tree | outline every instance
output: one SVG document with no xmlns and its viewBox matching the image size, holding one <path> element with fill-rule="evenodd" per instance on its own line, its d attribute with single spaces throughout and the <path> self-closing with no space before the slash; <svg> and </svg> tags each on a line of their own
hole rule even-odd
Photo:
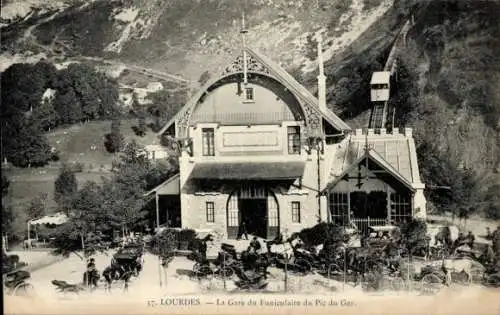
<svg viewBox="0 0 500 315">
<path fill-rule="evenodd" d="M 83 115 L 82 108 L 81 104 L 72 88 L 66 92 L 62 92 L 59 90 L 56 95 L 54 102 L 54 106 L 58 114 L 59 120 L 59 124 L 71 124 L 77 122 L 82 121 L 84 116 Z"/>
<path fill-rule="evenodd" d="M 177 242 L 178 238 L 175 230 L 168 229 L 163 231 L 159 234 L 154 237 L 151 241 L 151 248 L 153 253 L 161 257 L 164 263 L 168 262 L 170 258 L 174 256 L 175 251 L 177 248 Z"/>
<path fill-rule="evenodd" d="M 57 254 L 68 255 L 72 252 L 74 253 L 83 249 L 85 256 L 91 255 L 97 251 L 103 251 L 102 241 L 105 234 L 110 228 L 110 216 L 103 205 L 105 194 L 101 187 L 94 182 L 87 182 L 79 191 L 73 194 L 70 201 L 71 207 L 71 211 L 69 214 L 69 221 L 57 229 L 52 236 L 56 239 L 53 241 Z"/>
<path fill-rule="evenodd" d="M 147 99 L 151 100 L 152 104 L 148 106 L 149 113 L 157 117 L 161 117 L 165 123 L 173 117 L 181 108 L 185 104 L 187 97 L 187 90 L 180 90 L 173 92 L 165 90 L 162 90 L 157 92 L 148 94 Z"/>
<path fill-rule="evenodd" d="M 145 113 L 142 111 L 140 111 L 138 121 L 138 125 L 137 134 L 140 136 L 144 136 L 146 133 L 147 128 L 146 124 L 146 120 Z"/>
<path fill-rule="evenodd" d="M 111 132 L 105 136 L 105 142 L 104 144 L 108 152 L 113 153 L 119 152 L 120 151 L 122 147 L 124 142 L 124 138 L 120 131 L 120 124 L 121 124 L 120 120 L 116 119 L 114 119 L 111 124 Z"/>
<path fill-rule="evenodd" d="M 40 130 L 49 131 L 53 128 L 56 127 L 58 119 L 59 119 L 57 111 L 55 110 L 53 102 L 48 100 L 49 101 L 42 101 L 39 107 L 34 110 L 30 120 L 30 124 L 36 124 Z"/>
<path fill-rule="evenodd" d="M 2 202 L 2 233 L 4 234 L 8 234 L 12 233 L 12 228 L 15 218 L 15 214 L 11 206 L 5 205 Z"/>
<path fill-rule="evenodd" d="M 426 247 L 427 243 L 427 226 L 425 221 L 413 218 L 412 218 L 401 226 L 401 232 L 403 244 L 407 251 L 409 256 L 409 260 L 412 261 L 414 253 L 418 250 Z"/>
<path fill-rule="evenodd" d="M 97 72 L 94 67 L 87 64 L 71 64 L 67 68 L 60 71 L 55 81 L 54 86 L 58 92 L 55 101 L 55 108 L 59 115 L 61 123 L 71 123 L 103 117 L 111 117 L 116 114 L 117 109 L 116 105 L 119 97 L 117 82 L 108 78 L 102 73 Z"/>
<path fill-rule="evenodd" d="M 6 197 L 9 191 L 10 182 L 8 178 L 3 174 L 2 175 L 1 192 L 2 199 L 5 195 Z"/>
<path fill-rule="evenodd" d="M 14 221 L 14 214 L 12 210 L 12 208 L 7 205 L 6 204 L 3 199 L 8 195 L 8 189 L 10 185 L 10 182 L 6 176 L 2 174 L 1 192 L 2 200 L 2 230 L 4 234 L 10 233 L 13 221 Z"/>
<path fill-rule="evenodd" d="M 486 216 L 492 219 L 498 220 L 500 217 L 500 193 L 499 195 L 500 188 L 500 184 L 496 184 L 498 185 L 493 185 L 489 187 L 485 195 L 486 206 L 484 211 L 486 214 Z"/>
<path fill-rule="evenodd" d="M 113 200 L 113 211 L 116 221 L 118 221 L 125 233 L 130 230 L 144 223 L 147 213 L 144 209 L 145 203 L 143 196 L 146 191 L 147 183 L 147 176 L 152 168 L 152 164 L 147 157 L 145 150 L 134 141 L 126 145 L 120 157 L 120 160 L 113 165 L 114 178 L 113 176 L 112 186 L 107 189 L 114 195 Z"/>
<path fill-rule="evenodd" d="M 16 166 L 25 167 L 38 166 L 42 166 L 48 163 L 52 156 L 51 149 L 46 139 L 36 125 L 32 125 L 27 122 L 22 122 L 18 130 L 14 131 L 5 142 L 6 146 L 5 151 L 8 159 Z"/>
<path fill-rule="evenodd" d="M 33 220 L 41 217 L 45 215 L 46 212 L 47 194 L 40 194 L 31 200 L 29 205 L 26 209 L 27 219 L 29 220 Z"/>
<path fill-rule="evenodd" d="M 1 94 L 2 104 L 8 104 L 17 108 L 23 112 L 33 110 L 39 106 L 43 94 L 47 88 L 51 87 L 57 70 L 53 65 L 42 61 L 35 64 L 14 64 L 5 70 L 2 74 L 2 85 Z"/>
<path fill-rule="evenodd" d="M 78 185 L 76 177 L 75 172 L 68 164 L 63 164 L 60 169 L 59 174 L 54 184 L 54 199 L 58 204 L 60 209 L 64 211 L 67 214 L 71 208 L 71 201 L 78 188 Z"/>
</svg>

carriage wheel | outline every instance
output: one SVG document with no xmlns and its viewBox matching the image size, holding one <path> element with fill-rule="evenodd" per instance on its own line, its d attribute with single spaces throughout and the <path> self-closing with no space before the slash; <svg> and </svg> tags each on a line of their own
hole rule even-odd
<svg viewBox="0 0 500 315">
<path fill-rule="evenodd" d="M 442 284 L 442 280 L 440 277 L 435 274 L 427 274 L 422 278 L 421 283 L 421 294 L 424 295 L 432 295 L 436 294 L 441 290 Z"/>
<path fill-rule="evenodd" d="M 468 286 L 472 284 L 472 275 L 467 274 L 463 272 L 457 274 L 460 274 L 459 280 L 458 278 L 457 280 L 455 275 L 455 279 L 453 279 L 453 272 L 452 275 L 452 282 L 458 283 L 462 285 Z M 463 279 L 463 277 L 466 277 L 466 279 Z M 454 274 L 456 275 L 456 273 Z"/>
<path fill-rule="evenodd" d="M 318 273 L 322 275 L 326 275 L 328 272 L 328 265 L 324 263 L 318 264 L 316 268 Z"/>
<path fill-rule="evenodd" d="M 296 264 L 299 268 L 299 272 L 305 274 L 306 274 L 312 271 L 312 267 L 310 263 L 307 261 L 303 259 L 297 259 L 299 260 L 295 261 L 295 266 Z"/>
<path fill-rule="evenodd" d="M 382 260 L 378 260 L 378 259 L 376 260 L 371 260 L 366 263 L 366 267 L 367 267 L 365 271 L 372 272 L 382 272 L 383 269 L 385 265 L 385 262 Z"/>
<path fill-rule="evenodd" d="M 16 296 L 33 297 L 35 292 L 34 289 L 33 285 L 32 285 L 29 283 L 21 283 L 14 288 L 12 292 L 12 295 Z"/>
<path fill-rule="evenodd" d="M 193 266 L 193 267 L 192 269 L 195 274 L 197 273 L 200 267 L 200 265 L 197 261 Z"/>
<path fill-rule="evenodd" d="M 211 268 L 207 266 L 200 266 L 195 273 L 195 277 L 196 276 L 198 280 L 200 280 L 204 278 L 208 280 L 209 280 L 213 279 L 214 275 L 214 274 Z"/>
<path fill-rule="evenodd" d="M 226 279 L 228 279 L 232 277 L 235 273 L 234 269 L 229 266 L 225 266 L 221 268 L 218 273 L 219 275 L 220 276 Z"/>
<path fill-rule="evenodd" d="M 345 272 L 336 264 L 330 264 L 327 269 L 327 275 L 326 273 L 327 278 L 332 279 L 333 279 L 333 276 L 336 275 L 340 274 L 343 272 Z"/>
<path fill-rule="evenodd" d="M 401 290 L 405 289 L 405 282 L 402 278 L 399 277 L 391 279 L 391 286 L 393 290 L 397 291 L 401 291 Z"/>
</svg>

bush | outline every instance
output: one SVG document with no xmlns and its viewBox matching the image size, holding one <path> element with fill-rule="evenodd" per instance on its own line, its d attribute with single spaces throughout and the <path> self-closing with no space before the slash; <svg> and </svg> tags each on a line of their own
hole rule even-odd
<svg viewBox="0 0 500 315">
<path fill-rule="evenodd" d="M 421 248 L 426 246 L 427 230 L 427 225 L 425 221 L 418 219 L 413 218 L 401 226 L 401 234 L 403 237 L 404 247 L 409 251 L 410 260 L 416 249 Z"/>
<path fill-rule="evenodd" d="M 150 244 L 151 246 L 150 251 L 155 254 L 161 257 L 165 261 L 174 256 L 175 251 L 177 247 L 177 241 L 179 232 L 174 229 L 167 229 L 156 235 L 152 239 Z"/>
<path fill-rule="evenodd" d="M 343 233 L 342 232 L 342 228 L 331 223 L 322 222 L 318 224 L 311 228 L 307 228 L 300 231 L 299 235 L 303 242 L 306 247 L 317 246 L 324 243 L 325 240 L 332 241 L 337 241 L 342 240 Z"/>
<path fill-rule="evenodd" d="M 179 237 L 178 241 L 181 242 L 188 242 L 190 243 L 194 241 L 196 237 L 196 233 L 194 230 L 190 229 L 184 229 L 179 232 Z"/>
</svg>

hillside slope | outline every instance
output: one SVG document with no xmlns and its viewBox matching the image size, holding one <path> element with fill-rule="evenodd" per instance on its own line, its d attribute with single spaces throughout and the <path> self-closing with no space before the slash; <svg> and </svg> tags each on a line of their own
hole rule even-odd
<svg viewBox="0 0 500 315">
<path fill-rule="evenodd" d="M 397 121 L 400 126 L 410 126 L 415 128 L 415 132 L 423 178 L 428 185 L 447 185 L 457 190 L 447 193 L 429 190 L 429 199 L 441 203 L 443 196 L 450 197 L 446 202 L 446 207 L 470 207 L 476 210 L 483 210 L 496 217 L 500 217 L 500 90 L 500 25 L 497 20 L 500 15 L 500 3 L 496 1 L 450 1 L 433 1 L 425 13 L 410 32 L 408 46 L 402 57 L 402 68 L 395 98 L 398 105 Z M 460 176 L 465 174 L 467 183 L 460 183 Z M 459 190 L 467 186 L 468 190 L 460 196 Z"/>
<path fill-rule="evenodd" d="M 302 67 L 307 71 L 315 70 L 315 54 L 310 51 L 316 47 L 311 37 L 318 31 L 324 33 L 326 57 L 331 57 L 340 52 L 390 8 L 393 0 L 323 0 L 313 1 L 257 0 L 253 1 L 235 0 L 123 0 L 105 1 L 101 0 L 83 1 L 60 0 L 43 7 L 40 1 L 32 11 L 26 10 L 27 4 L 36 0 L 9 1 L 2 8 L 2 50 L 3 54 L 24 52 L 41 53 L 48 57 L 90 56 L 111 58 L 177 74 L 196 81 L 205 70 L 211 71 L 220 67 L 233 52 L 241 47 L 240 29 L 242 12 L 245 12 L 248 30 L 248 44 L 283 64 L 289 69 Z M 24 3 L 17 17 L 13 12 L 17 3 Z"/>
</svg>

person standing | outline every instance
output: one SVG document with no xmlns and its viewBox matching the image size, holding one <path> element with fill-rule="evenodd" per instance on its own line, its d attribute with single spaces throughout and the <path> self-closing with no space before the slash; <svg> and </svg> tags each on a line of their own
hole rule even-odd
<svg viewBox="0 0 500 315">
<path fill-rule="evenodd" d="M 469 231 L 466 237 L 467 244 L 472 250 L 473 248 L 473 246 L 475 241 L 475 237 L 472 233 L 472 231 Z"/>
<path fill-rule="evenodd" d="M 206 241 L 205 239 L 201 241 L 200 248 L 200 253 L 203 261 L 205 261 L 207 256 L 207 239 Z"/>
<path fill-rule="evenodd" d="M 255 253 L 259 253 L 257 252 L 261 249 L 261 245 L 257 238 L 258 237 L 253 237 L 252 241 L 250 242 L 250 246 L 249 246 L 253 251 Z"/>
<path fill-rule="evenodd" d="M 242 235 L 244 235 L 246 240 L 248 240 L 248 236 L 246 220 L 244 218 L 241 222 L 239 229 L 239 233 L 237 239 L 240 240 Z"/>
</svg>

